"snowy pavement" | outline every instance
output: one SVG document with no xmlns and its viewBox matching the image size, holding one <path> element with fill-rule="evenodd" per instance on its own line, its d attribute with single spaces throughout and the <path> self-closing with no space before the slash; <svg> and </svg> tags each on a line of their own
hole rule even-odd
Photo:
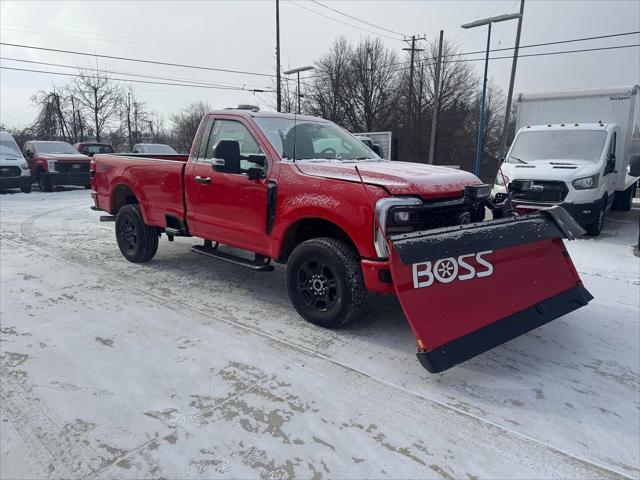
<svg viewBox="0 0 640 480">
<path fill-rule="evenodd" d="M 630 246 L 637 241 L 639 210 L 611 213 L 601 237 L 568 243 L 574 263 L 595 300 L 586 307 L 441 374 L 430 374 L 417 363 L 413 336 L 394 297 L 371 297 L 364 318 L 339 331 L 326 331 L 303 321 L 289 304 L 281 265 L 272 273 L 257 273 L 192 254 L 189 248 L 197 239 L 162 240 L 155 260 L 143 265 L 130 264 L 119 253 L 111 223 L 99 223 L 87 191 L 0 195 L 0 381 L 0 478 L 8 478 L 402 478 L 640 478 L 640 321 L 639 316 L 640 262 Z"/>
</svg>

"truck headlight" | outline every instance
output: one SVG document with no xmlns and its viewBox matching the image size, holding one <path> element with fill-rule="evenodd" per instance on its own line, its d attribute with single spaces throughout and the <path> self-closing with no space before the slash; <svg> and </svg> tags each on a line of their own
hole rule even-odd
<svg viewBox="0 0 640 480">
<path fill-rule="evenodd" d="M 56 163 L 55 160 L 47 160 L 48 172 L 54 172 L 56 171 L 55 167 Z"/>
<path fill-rule="evenodd" d="M 501 174 L 500 171 L 499 171 L 495 179 L 495 184 L 499 186 L 504 186 L 508 184 L 509 184 L 510 180 L 508 176 Z"/>
<path fill-rule="evenodd" d="M 23 170 L 28 170 L 29 168 L 28 162 L 27 164 L 26 162 L 22 164 L 21 163 L 20 168 Z"/>
<path fill-rule="evenodd" d="M 590 176 L 577 179 L 572 182 L 573 187 L 577 190 L 593 189 L 598 187 L 598 180 L 599 174 L 595 174 Z"/>
<path fill-rule="evenodd" d="M 386 243 L 386 238 L 388 231 L 388 223 L 399 224 L 407 223 L 408 230 L 404 231 L 412 231 L 414 228 L 409 226 L 415 219 L 415 212 L 408 211 L 397 211 L 393 213 L 394 216 L 389 223 L 389 210 L 393 207 L 414 207 L 422 205 L 422 200 L 413 197 L 401 198 L 391 198 L 384 198 L 377 201 L 375 206 L 374 229 L 374 247 L 379 258 L 387 258 L 389 254 Z"/>
</svg>

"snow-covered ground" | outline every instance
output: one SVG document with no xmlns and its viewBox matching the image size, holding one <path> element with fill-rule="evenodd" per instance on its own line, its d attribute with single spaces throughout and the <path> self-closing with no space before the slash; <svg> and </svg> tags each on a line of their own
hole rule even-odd
<svg viewBox="0 0 640 480">
<path fill-rule="evenodd" d="M 0 478 L 171 478 L 383 478 L 640 478 L 640 367 L 639 262 L 631 246 L 637 240 L 639 211 L 611 213 L 602 237 L 569 242 L 570 254 L 595 300 L 586 307 L 444 373 L 430 374 L 416 361 L 413 336 L 394 297 L 373 297 L 363 319 L 339 331 L 322 330 L 301 320 L 289 304 L 282 266 L 272 273 L 256 273 L 190 253 L 194 239 L 162 240 L 157 257 L 145 266 L 128 263 L 118 251 L 111 223 L 99 223 L 86 191 L 0 195 L 1 343 Z"/>
</svg>

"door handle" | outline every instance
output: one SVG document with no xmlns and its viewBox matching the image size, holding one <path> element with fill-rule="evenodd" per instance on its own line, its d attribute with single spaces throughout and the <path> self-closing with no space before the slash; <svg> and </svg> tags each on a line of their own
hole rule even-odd
<svg viewBox="0 0 640 480">
<path fill-rule="evenodd" d="M 210 184 L 211 182 L 211 178 L 209 177 L 205 177 L 197 176 L 196 175 L 195 180 L 197 183 L 206 184 Z"/>
</svg>

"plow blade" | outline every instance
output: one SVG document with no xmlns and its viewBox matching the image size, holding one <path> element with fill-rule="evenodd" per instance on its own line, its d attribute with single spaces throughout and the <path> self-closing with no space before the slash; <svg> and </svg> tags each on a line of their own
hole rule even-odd
<svg viewBox="0 0 640 480">
<path fill-rule="evenodd" d="M 392 277 L 400 303 L 417 340 L 419 360 L 426 369 L 434 373 L 443 371 L 585 305 L 593 298 L 583 286 L 563 243 L 563 238 L 573 239 L 584 231 L 560 206 L 533 215 L 497 220 L 427 231 L 391 236 L 388 241 Z"/>
</svg>

